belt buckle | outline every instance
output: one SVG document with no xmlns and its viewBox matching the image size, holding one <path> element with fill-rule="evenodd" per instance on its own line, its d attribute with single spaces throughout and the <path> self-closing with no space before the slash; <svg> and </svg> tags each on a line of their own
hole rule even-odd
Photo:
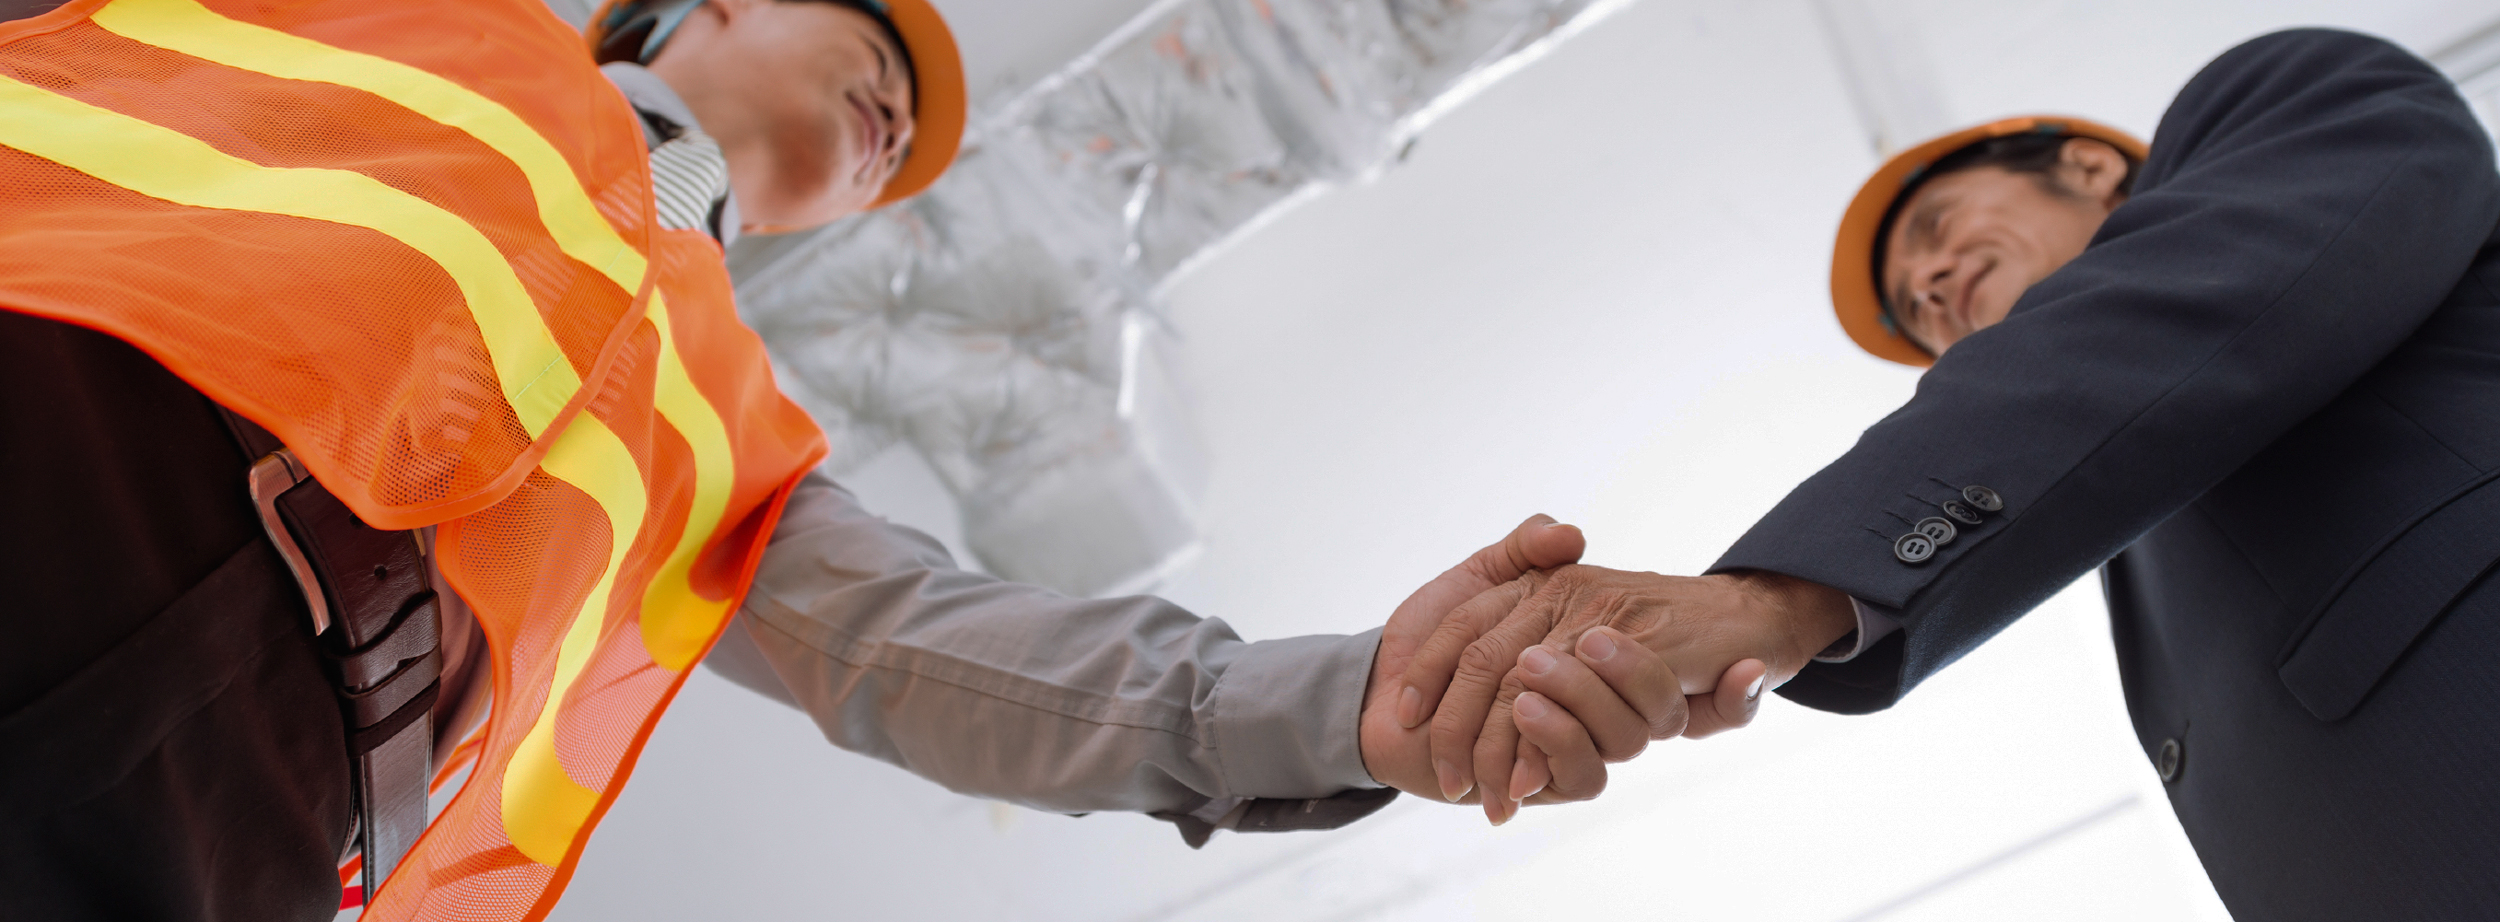
<svg viewBox="0 0 2500 922">
<path fill-rule="evenodd" d="M 301 588 L 339 699 L 348 742 L 358 826 L 350 844 L 361 843 L 366 894 L 370 900 L 427 826 L 427 787 L 432 737 L 430 714 L 440 691 L 439 612 L 434 591 L 422 583 L 408 584 L 409 575 L 423 573 L 426 536 L 373 530 L 318 484 L 292 453 L 282 448 L 253 463 L 249 487 L 265 531 Z M 414 550 L 390 543 L 413 538 Z M 375 581 L 362 582 L 368 568 Z"/>
<path fill-rule="evenodd" d="M 261 458 L 251 467 L 249 480 L 251 496 L 265 531 L 298 583 L 307 602 L 316 637 L 326 633 L 332 622 L 322 587 L 310 561 L 279 514 L 276 505 L 279 496 L 309 478 L 309 474 L 288 450 L 282 449 Z"/>
</svg>

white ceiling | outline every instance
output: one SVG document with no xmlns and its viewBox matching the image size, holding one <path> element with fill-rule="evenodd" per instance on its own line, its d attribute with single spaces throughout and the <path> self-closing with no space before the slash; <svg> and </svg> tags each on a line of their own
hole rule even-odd
<svg viewBox="0 0 2500 922">
<path fill-rule="evenodd" d="M 1375 185 L 1325 196 L 1265 228 L 1174 286 L 1173 314 L 1215 474 L 1204 509 L 1209 551 L 1166 594 L 1255 638 L 1368 629 L 1417 584 L 1533 511 L 1585 526 L 1593 563 L 1677 573 L 1703 568 L 1764 510 L 1910 393 L 1914 376 L 1854 352 L 1829 321 L 1822 282 L 1831 223 L 1873 160 L 1806 0 L 1643 0 L 1436 124 L 1407 163 Z M 1224 837 L 1194 853 L 1165 825 L 1134 816 L 1054 817 L 972 801 L 824 743 L 806 719 L 700 672 L 690 682 L 583 861 L 556 919 L 1725 919 L 2222 919 L 2126 726 L 2098 592 L 2087 580 L 1881 716 L 1841 719 L 1774 701 L 1754 729 L 1711 741 L 1665 743 L 1626 767 L 1599 803 L 1534 811 L 1497 832 L 1471 812 L 1411 800 L 1343 833 Z M 1905 54 L 1920 55 L 1958 122 L 2041 108 L 2093 115 L 2149 133 L 2170 93 L 2207 59 L 2242 38 L 2296 22 L 2352 25 L 2432 48 L 2495 16 L 2486 0 L 2106 0 L 2051 2 L 1900 0 L 1880 4 Z M 938 0 L 958 29 L 979 87 L 1035 77 L 1145 6 L 1144 0 Z M 850 479 L 869 506 L 952 539 L 953 507 L 913 456 L 896 452 Z"/>
<path fill-rule="evenodd" d="M 1142 11 L 1155 4 L 1152 0 L 934 0 L 954 31 L 965 62 L 967 81 L 979 99 L 1022 88 L 1077 56 Z"/>
</svg>

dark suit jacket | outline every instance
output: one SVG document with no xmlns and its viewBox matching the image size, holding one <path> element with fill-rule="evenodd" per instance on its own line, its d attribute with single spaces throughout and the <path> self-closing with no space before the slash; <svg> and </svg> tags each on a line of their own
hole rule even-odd
<svg viewBox="0 0 2500 922">
<path fill-rule="evenodd" d="M 1923 377 L 1915 397 L 1782 502 L 1715 566 L 1787 572 L 1902 611 L 1905 629 L 1848 664 L 1815 664 L 1780 691 L 1807 706 L 1852 713 L 1881 709 L 2092 568 L 2103 565 L 2126 690 L 2137 730 L 2222 896 L 2240 918 L 2500 918 L 2500 593 L 2484 581 L 2500 546 L 2500 260 L 2500 187 L 2491 144 L 2447 80 L 2420 59 L 2374 38 L 2307 29 L 2259 38 L 2220 57 L 2185 87 L 2163 119 L 2132 199 L 2114 212 L 2083 255 L 2027 292 L 2004 322 L 1961 341 Z M 1917 565 L 1895 558 L 1893 540 L 1970 484 L 1995 489 L 2005 506 Z"/>
</svg>

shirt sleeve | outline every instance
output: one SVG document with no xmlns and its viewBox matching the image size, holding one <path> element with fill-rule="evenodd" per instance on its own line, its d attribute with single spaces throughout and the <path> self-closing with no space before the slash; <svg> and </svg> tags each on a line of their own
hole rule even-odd
<svg viewBox="0 0 2500 922">
<path fill-rule="evenodd" d="M 1814 657 L 1815 662 L 1830 663 L 1844 663 L 1852 661 L 1885 638 L 1901 629 L 1901 622 L 1897 611 L 1868 603 L 1852 596 L 1851 600 L 1857 625 L 1851 632 Z"/>
<path fill-rule="evenodd" d="M 846 490 L 813 473 L 796 488 L 740 614 L 708 661 L 725 676 L 806 711 L 835 745 L 889 762 L 960 792 L 1054 812 L 1135 811 L 1219 820 L 1251 798 L 1319 798 L 1377 786 L 1360 762 L 1357 721 L 1378 633 L 1309 636 L 1246 644 L 1227 625 L 1156 598 L 1079 599 L 962 570 L 935 539 L 867 513 Z"/>
</svg>

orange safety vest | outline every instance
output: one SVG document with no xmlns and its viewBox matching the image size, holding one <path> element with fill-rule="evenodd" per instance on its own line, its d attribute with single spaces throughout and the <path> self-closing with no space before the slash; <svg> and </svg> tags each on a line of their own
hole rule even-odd
<svg viewBox="0 0 2500 922">
<path fill-rule="evenodd" d="M 387 3 L 370 0 L 78 0 L 0 30 L 0 307 L 97 329 L 135 344 L 209 397 L 276 433 L 339 500 L 378 529 L 437 527 L 438 568 L 477 614 L 492 650 L 494 705 L 468 782 L 372 899 L 366 919 L 537 919 L 547 913 L 665 706 L 736 610 L 790 489 L 826 452 L 819 428 L 776 390 L 760 340 L 737 320 L 718 246 L 700 233 L 657 228 L 644 142 L 635 115 L 591 64 L 581 38 L 535 0 Z"/>
</svg>

